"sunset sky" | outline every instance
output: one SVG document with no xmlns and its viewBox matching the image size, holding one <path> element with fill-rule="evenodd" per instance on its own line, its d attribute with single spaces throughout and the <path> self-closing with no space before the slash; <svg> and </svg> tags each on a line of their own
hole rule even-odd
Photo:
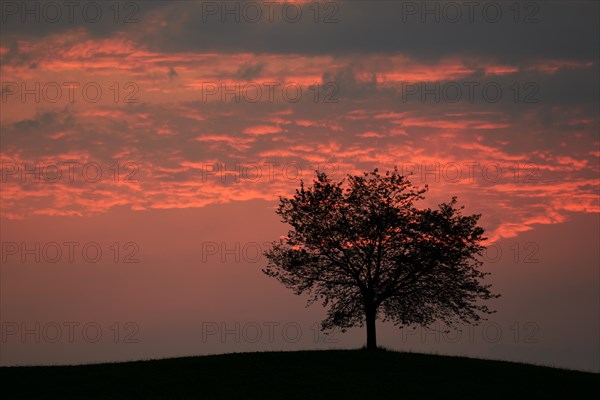
<svg viewBox="0 0 600 400">
<path fill-rule="evenodd" d="M 315 329 L 325 312 L 317 305 L 304 309 L 305 300 L 260 273 L 267 261 L 259 254 L 288 230 L 275 213 L 279 196 L 291 195 L 302 179 L 310 183 L 317 168 L 338 179 L 367 170 L 399 168 L 418 186 L 430 185 L 424 208 L 457 197 L 468 213 L 480 213 L 489 248 L 484 266 L 501 298 L 492 302 L 497 311 L 487 322 L 450 338 L 422 328 L 408 332 L 379 323 L 380 344 L 391 348 L 511 360 L 600 371 L 599 124 L 599 6 L 597 2 L 476 2 L 472 9 L 463 3 L 379 1 L 297 2 L 146 2 L 77 2 L 73 10 L 31 2 L 2 2 L 0 55 L 1 95 L 0 129 L 2 267 L 0 273 L 1 365 L 76 363 L 258 350 L 358 347 L 365 343 L 363 328 L 326 337 Z"/>
</svg>

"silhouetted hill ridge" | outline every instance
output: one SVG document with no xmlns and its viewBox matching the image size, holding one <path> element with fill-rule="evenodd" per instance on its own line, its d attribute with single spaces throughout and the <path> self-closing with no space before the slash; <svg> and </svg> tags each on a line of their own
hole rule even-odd
<svg viewBox="0 0 600 400">
<path fill-rule="evenodd" d="M 369 352 L 362 350 L 329 350 L 319 351 L 236 353 L 228 354 L 128 362 L 69 366 L 3 367 L 0 371 L 4 383 L 2 398 L 9 399 L 109 399 L 282 399 L 419 399 L 440 398 L 483 399 L 526 398 L 584 398 L 597 391 L 600 374 L 509 362 L 436 355 L 387 351 Z"/>
</svg>

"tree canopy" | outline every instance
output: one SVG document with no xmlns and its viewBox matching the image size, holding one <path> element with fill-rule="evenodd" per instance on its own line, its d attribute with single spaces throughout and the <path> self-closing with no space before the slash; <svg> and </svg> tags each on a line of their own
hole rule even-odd
<svg viewBox="0 0 600 400">
<path fill-rule="evenodd" d="M 484 230 L 477 225 L 480 215 L 463 215 L 455 197 L 434 209 L 428 208 L 418 209 L 415 204 L 422 199 L 429 188 L 417 188 L 396 169 L 381 174 L 376 170 L 361 175 L 351 176 L 334 183 L 325 173 L 318 172 L 311 188 L 302 183 L 291 198 L 281 197 L 277 212 L 291 228 L 286 238 L 274 243 L 265 253 L 268 263 L 263 272 L 279 281 L 296 294 L 309 294 L 308 305 L 318 301 L 328 308 L 327 317 L 322 323 L 322 330 L 338 327 L 343 331 L 350 327 L 367 325 L 367 349 L 377 349 L 375 320 L 390 321 L 399 326 L 428 325 L 438 320 L 448 325 L 459 323 L 477 323 L 483 315 L 494 312 L 478 301 L 497 297 L 481 281 L 488 274 L 480 270 Z"/>
</svg>

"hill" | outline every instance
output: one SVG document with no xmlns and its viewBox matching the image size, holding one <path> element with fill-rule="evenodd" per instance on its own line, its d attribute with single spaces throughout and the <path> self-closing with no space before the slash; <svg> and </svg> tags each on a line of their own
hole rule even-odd
<svg viewBox="0 0 600 400">
<path fill-rule="evenodd" d="M 534 398 L 584 398 L 595 392 L 600 381 L 598 374 L 507 362 L 389 351 L 369 352 L 362 350 L 330 350 L 320 351 L 241 353 L 93 365 L 34 367 L 0 367 L 3 384 L 2 399 L 51 399 L 254 399 L 397 399 L 468 398 L 487 399 Z"/>
</svg>

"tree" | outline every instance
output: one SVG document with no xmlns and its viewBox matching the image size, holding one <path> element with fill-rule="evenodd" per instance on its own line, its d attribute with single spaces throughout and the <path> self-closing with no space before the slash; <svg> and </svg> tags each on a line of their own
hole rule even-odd
<svg viewBox="0 0 600 400">
<path fill-rule="evenodd" d="M 319 301 L 328 308 L 327 317 L 320 325 L 324 331 L 338 326 L 343 333 L 347 328 L 367 325 L 367 350 L 377 350 L 376 320 L 391 321 L 398 326 L 427 325 L 439 320 L 449 326 L 457 322 L 474 323 L 482 319 L 481 315 L 494 312 L 477 302 L 498 297 L 490 292 L 490 286 L 479 282 L 488 274 L 480 271 L 484 229 L 476 225 L 481 215 L 463 216 L 454 196 L 449 203 L 441 203 L 437 209 L 418 209 L 413 204 L 422 199 L 429 188 L 415 188 L 396 168 L 382 175 L 376 170 L 334 182 L 318 170 L 312 187 L 306 188 L 303 181 L 291 198 L 281 197 L 277 212 L 291 228 L 286 238 L 276 242 L 264 253 L 269 263 L 262 271 L 299 295 L 305 293 L 310 295 L 307 306 Z"/>
</svg>

